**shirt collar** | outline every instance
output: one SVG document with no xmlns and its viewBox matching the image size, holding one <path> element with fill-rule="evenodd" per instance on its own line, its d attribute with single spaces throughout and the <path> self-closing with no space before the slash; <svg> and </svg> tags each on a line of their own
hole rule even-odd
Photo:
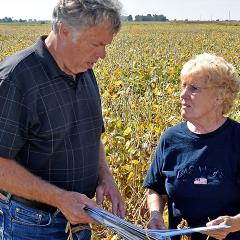
<svg viewBox="0 0 240 240">
<path fill-rule="evenodd" d="M 40 59 L 40 60 L 44 67 L 44 69 L 51 79 L 56 78 L 60 76 L 67 76 L 67 74 L 62 71 L 57 64 L 53 57 L 50 53 L 44 41 L 47 37 L 48 36 L 40 36 L 37 41 L 34 45 L 34 47 L 35 51 Z"/>
</svg>

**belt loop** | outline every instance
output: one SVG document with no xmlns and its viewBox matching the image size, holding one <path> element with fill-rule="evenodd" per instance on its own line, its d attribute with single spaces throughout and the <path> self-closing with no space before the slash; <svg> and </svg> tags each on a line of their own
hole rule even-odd
<svg viewBox="0 0 240 240">
<path fill-rule="evenodd" d="M 12 194 L 4 190 L 0 189 L 1 199 L 4 199 L 5 202 L 8 203 L 11 201 L 12 195 Z M 3 197 L 5 198 L 2 198 Z"/>
<path fill-rule="evenodd" d="M 60 210 L 59 209 L 55 209 L 57 210 L 53 213 L 53 217 L 57 217 L 57 216 L 60 212 Z"/>
<path fill-rule="evenodd" d="M 5 200 L 7 204 L 8 203 L 12 200 L 11 199 L 12 194 L 8 192 Z"/>
</svg>

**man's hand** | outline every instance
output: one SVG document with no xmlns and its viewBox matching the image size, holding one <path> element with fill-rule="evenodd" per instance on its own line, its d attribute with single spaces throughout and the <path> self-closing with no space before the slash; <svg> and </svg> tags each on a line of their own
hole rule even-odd
<svg viewBox="0 0 240 240">
<path fill-rule="evenodd" d="M 98 206 L 97 205 L 93 200 L 89 199 L 86 195 L 78 193 L 79 192 L 62 191 L 62 193 L 58 201 L 58 206 L 57 206 L 59 209 L 71 224 L 88 223 L 93 223 L 97 224 L 97 222 L 93 219 L 85 212 L 84 207 L 88 206 L 89 207 L 95 208 Z"/>
<path fill-rule="evenodd" d="M 96 190 L 96 196 L 97 204 L 102 204 L 103 201 L 105 197 L 108 197 L 112 203 L 112 212 L 117 215 L 123 218 L 125 215 L 125 207 L 119 191 L 115 182 L 112 174 L 109 168 L 108 164 L 106 160 L 106 156 L 104 148 L 102 141 L 100 141 L 99 150 L 99 179 L 98 186 Z"/>
<path fill-rule="evenodd" d="M 147 227 L 151 229 L 166 229 L 165 227 L 163 218 L 161 213 L 157 211 L 153 211 L 150 213 L 150 217 Z"/>
<path fill-rule="evenodd" d="M 125 208 L 124 203 L 122 199 L 119 191 L 113 179 L 112 175 L 108 175 L 110 176 L 105 177 L 105 179 L 101 179 L 98 186 L 96 190 L 96 196 L 97 204 L 102 204 L 103 201 L 105 197 L 108 197 L 110 200 L 112 204 L 112 212 L 117 215 L 123 218 L 125 215 Z"/>
</svg>

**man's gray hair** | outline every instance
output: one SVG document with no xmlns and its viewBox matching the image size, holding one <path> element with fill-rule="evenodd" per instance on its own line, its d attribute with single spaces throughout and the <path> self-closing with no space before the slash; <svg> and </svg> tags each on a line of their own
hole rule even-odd
<svg viewBox="0 0 240 240">
<path fill-rule="evenodd" d="M 117 33 L 121 26 L 121 3 L 117 0 L 59 0 L 58 4 L 55 7 L 53 11 L 53 30 L 55 33 L 58 32 L 58 24 L 62 22 L 66 24 L 70 29 L 74 31 L 79 30 L 84 30 L 88 28 L 99 24 L 105 22 L 109 22 L 112 26 L 114 32 Z"/>
</svg>

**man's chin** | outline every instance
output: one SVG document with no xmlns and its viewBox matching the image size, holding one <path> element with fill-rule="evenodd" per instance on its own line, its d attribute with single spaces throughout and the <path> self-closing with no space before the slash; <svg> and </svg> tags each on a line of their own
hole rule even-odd
<svg viewBox="0 0 240 240">
<path fill-rule="evenodd" d="M 90 68 L 80 68 L 76 74 L 85 72 Z"/>
<path fill-rule="evenodd" d="M 87 66 L 85 67 L 81 67 L 79 70 L 80 74 L 82 72 L 86 72 L 87 70 L 92 69 L 92 66 Z"/>
</svg>

